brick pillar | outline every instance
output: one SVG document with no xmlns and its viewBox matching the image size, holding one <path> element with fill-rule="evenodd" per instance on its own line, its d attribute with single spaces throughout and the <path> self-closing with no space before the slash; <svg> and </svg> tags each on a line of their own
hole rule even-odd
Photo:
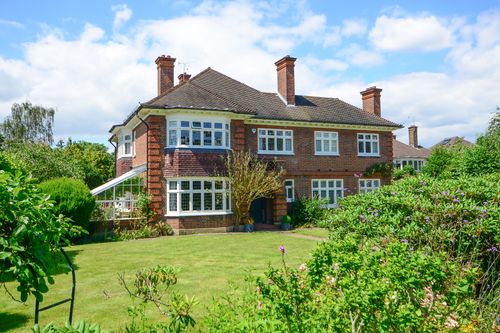
<svg viewBox="0 0 500 333">
<path fill-rule="evenodd" d="M 276 194 L 272 202 L 273 210 L 273 219 L 274 223 L 281 223 L 281 217 L 287 215 L 287 204 L 286 199 L 284 194 L 284 190 L 281 190 L 280 193 Z"/>
<path fill-rule="evenodd" d="M 162 217 L 164 213 L 165 200 L 164 199 L 164 186 L 162 178 L 162 171 L 164 164 L 163 149 L 165 145 L 165 124 L 164 117 L 156 116 L 151 116 L 146 119 L 149 127 L 148 131 L 147 174 L 147 182 L 148 192 L 152 197 L 151 208 L 157 213 L 158 217 Z"/>
<path fill-rule="evenodd" d="M 235 151 L 243 151 L 245 147 L 245 126 L 242 120 L 232 120 L 231 128 L 232 128 L 231 148 Z"/>
</svg>

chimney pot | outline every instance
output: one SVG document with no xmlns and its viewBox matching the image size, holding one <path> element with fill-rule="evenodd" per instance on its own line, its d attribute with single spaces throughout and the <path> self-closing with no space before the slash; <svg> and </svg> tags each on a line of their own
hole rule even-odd
<svg viewBox="0 0 500 333">
<path fill-rule="evenodd" d="M 375 87 L 377 86 L 372 86 L 361 92 L 360 93 L 362 96 L 363 110 L 366 112 L 371 113 L 381 118 L 381 109 L 380 94 L 382 89 Z"/>
<path fill-rule="evenodd" d="M 288 55 L 275 62 L 277 69 L 277 78 L 278 92 L 281 97 L 286 101 L 287 105 L 295 105 L 295 93 L 294 70 L 294 64 L 297 59 Z"/>
<path fill-rule="evenodd" d="M 409 145 L 414 147 L 416 148 L 420 147 L 418 145 L 418 134 L 417 129 L 419 128 L 415 125 L 413 125 L 408 127 L 409 137 Z"/>
<path fill-rule="evenodd" d="M 183 73 L 178 76 L 179 82 L 179 84 L 182 84 L 190 79 L 191 75 L 188 74 L 184 72 L 185 73 Z"/>
<path fill-rule="evenodd" d="M 158 95 L 161 95 L 165 93 L 169 90 L 174 86 L 174 64 L 176 59 L 169 56 L 162 55 L 156 59 L 155 62 L 157 65 L 158 81 L 157 86 L 158 84 Z"/>
</svg>

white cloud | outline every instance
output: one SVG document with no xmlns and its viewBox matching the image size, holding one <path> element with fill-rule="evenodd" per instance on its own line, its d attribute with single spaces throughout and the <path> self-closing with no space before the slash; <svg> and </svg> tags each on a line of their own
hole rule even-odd
<svg viewBox="0 0 500 333">
<path fill-rule="evenodd" d="M 378 52 L 362 48 L 359 44 L 352 44 L 338 52 L 338 55 L 342 57 L 351 64 L 363 67 L 370 67 L 380 65 L 384 63 L 384 59 L 382 55 Z"/>
<path fill-rule="evenodd" d="M 360 19 L 352 19 L 350 20 L 344 20 L 343 22 L 342 31 L 342 35 L 346 37 L 357 36 L 362 36 L 366 34 L 367 30 L 367 25 L 365 21 Z"/>
<path fill-rule="evenodd" d="M 10 20 L 0 19 L 0 25 L 8 26 L 19 29 L 25 29 L 26 27 L 22 24 L 19 22 L 12 20 Z"/>
<path fill-rule="evenodd" d="M 390 17 L 384 15 L 377 18 L 374 28 L 370 31 L 369 36 L 371 41 L 376 48 L 387 51 L 425 51 L 423 52 L 435 51 L 451 47 L 454 39 L 452 31 L 435 16 L 406 17 L 402 18 Z"/>
<path fill-rule="evenodd" d="M 113 27 L 114 31 L 117 31 L 132 18 L 132 10 L 125 4 L 119 4 L 117 5 L 112 6 L 112 10 L 115 12 L 115 16 L 113 22 Z"/>
</svg>

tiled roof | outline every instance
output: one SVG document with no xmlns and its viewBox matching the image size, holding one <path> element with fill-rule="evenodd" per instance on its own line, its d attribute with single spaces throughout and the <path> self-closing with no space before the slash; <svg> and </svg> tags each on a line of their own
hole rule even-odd
<svg viewBox="0 0 500 333">
<path fill-rule="evenodd" d="M 431 152 L 429 149 L 421 147 L 422 148 L 416 148 L 412 146 L 399 141 L 393 138 L 393 159 L 400 158 L 428 158 Z"/>
<path fill-rule="evenodd" d="M 455 136 L 455 137 L 446 138 L 439 142 L 430 148 L 432 149 L 439 146 L 445 146 L 447 147 L 452 146 L 457 144 L 461 144 L 465 146 L 473 146 L 474 144 L 466 140 L 462 137 Z"/>
<path fill-rule="evenodd" d="M 229 111 L 246 114 L 253 114 L 253 118 L 311 122 L 320 122 L 344 124 L 382 126 L 387 127 L 402 127 L 395 123 L 366 112 L 337 98 L 316 97 L 296 95 L 296 106 L 287 106 L 276 93 L 267 93 L 259 91 L 212 69 L 208 68 L 192 78 L 185 83 L 175 87 L 163 95 L 155 98 L 146 103 L 142 104 L 142 108 L 171 108 L 175 107 L 200 108 Z"/>
</svg>

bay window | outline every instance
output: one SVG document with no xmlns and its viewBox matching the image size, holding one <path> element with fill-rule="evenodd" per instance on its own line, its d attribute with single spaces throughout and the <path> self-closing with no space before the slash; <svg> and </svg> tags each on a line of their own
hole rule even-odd
<svg viewBox="0 0 500 333">
<path fill-rule="evenodd" d="M 171 179 L 167 181 L 167 208 L 168 206 L 167 216 L 170 215 L 176 216 L 181 215 L 215 215 L 229 213 L 231 212 L 231 204 L 229 184 L 228 181 L 222 178 L 209 178 L 197 179 Z"/>
<path fill-rule="evenodd" d="M 179 118 L 174 119 L 168 119 L 167 126 L 167 147 L 178 147 L 201 148 L 230 149 L 230 124 L 229 120 L 191 120 Z"/>
</svg>

